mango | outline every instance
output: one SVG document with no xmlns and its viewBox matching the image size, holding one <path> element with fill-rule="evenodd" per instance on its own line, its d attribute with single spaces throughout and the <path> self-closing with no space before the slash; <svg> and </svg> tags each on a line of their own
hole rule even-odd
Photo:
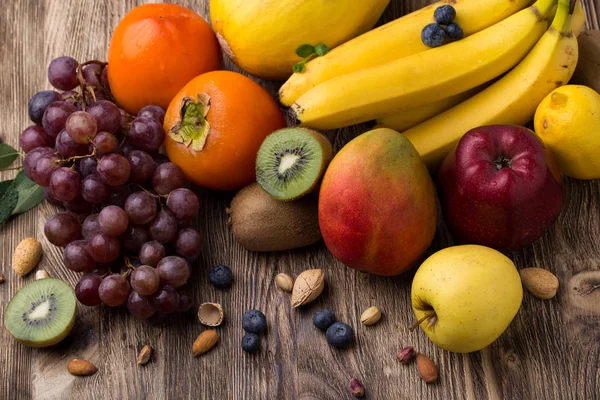
<svg viewBox="0 0 600 400">
<path fill-rule="evenodd" d="M 321 232 L 327 247 L 334 257 L 349 267 L 365 272 L 386 276 L 397 275 L 410 269 L 426 252 L 435 235 L 437 223 L 437 208 L 435 188 L 427 169 L 413 145 L 402 135 L 391 129 L 381 128 L 364 133 L 351 141 L 334 157 L 324 176 L 320 191 L 318 213 Z"/>
</svg>

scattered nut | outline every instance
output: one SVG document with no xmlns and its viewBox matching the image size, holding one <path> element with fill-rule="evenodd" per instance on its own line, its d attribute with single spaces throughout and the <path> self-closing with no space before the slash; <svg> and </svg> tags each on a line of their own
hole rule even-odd
<svg viewBox="0 0 600 400">
<path fill-rule="evenodd" d="M 361 316 L 360 320 L 362 324 L 368 326 L 376 324 L 381 318 L 382 315 L 380 310 L 375 306 L 372 306 L 363 312 Z"/>
<path fill-rule="evenodd" d="M 419 374 L 423 380 L 427 383 L 433 383 L 437 381 L 438 377 L 438 369 L 436 365 L 426 356 L 419 353 L 416 357 L 417 363 L 417 367 Z"/>
<path fill-rule="evenodd" d="M 4 283 L 5 282 L 5 278 L 3 274 L 0 273 L 0 284 Z"/>
<path fill-rule="evenodd" d="M 42 248 L 40 242 L 33 238 L 29 237 L 22 240 L 17 246 L 13 254 L 13 268 L 19 277 L 22 277 L 29 273 L 39 262 L 42 256 Z"/>
<path fill-rule="evenodd" d="M 149 345 L 145 345 L 141 350 L 138 355 L 137 358 L 137 364 L 140 365 L 144 365 L 149 362 L 153 352 L 153 348 Z"/>
<path fill-rule="evenodd" d="M 294 284 L 294 281 L 292 277 L 284 273 L 279 273 L 275 278 L 275 282 L 276 284 L 282 291 L 290 293 L 292 292 Z"/>
<path fill-rule="evenodd" d="M 220 325 L 223 321 L 224 317 L 224 313 L 220 304 L 216 303 L 204 303 L 199 306 L 198 313 L 198 318 L 201 323 L 208 326 L 215 327 Z"/>
<path fill-rule="evenodd" d="M 308 303 L 316 299 L 322 292 L 324 288 L 324 272 L 320 269 L 305 270 L 300 274 L 298 276 L 293 286 L 291 301 L 291 305 L 295 308 Z"/>
<path fill-rule="evenodd" d="M 35 275 L 35 280 L 38 280 L 48 278 L 50 277 L 48 273 L 44 270 L 38 270 Z"/>
<path fill-rule="evenodd" d="M 192 352 L 195 358 L 209 351 L 217 342 L 219 338 L 218 333 L 214 330 L 206 330 L 199 335 L 193 343 Z"/>
<path fill-rule="evenodd" d="M 363 384 L 356 378 L 352 378 L 350 381 L 350 390 L 352 395 L 356 397 L 364 397 L 365 393 L 365 389 Z"/>
<path fill-rule="evenodd" d="M 90 362 L 86 360 L 76 359 L 72 359 L 67 366 L 68 372 L 76 376 L 87 376 L 95 374 L 97 370 L 96 366 Z"/>
<path fill-rule="evenodd" d="M 547 270 L 540 268 L 526 268 L 520 270 L 521 279 L 526 289 L 539 299 L 550 299 L 555 296 L 559 287 L 559 282 L 556 276 Z"/>
<path fill-rule="evenodd" d="M 397 357 L 399 361 L 403 364 L 408 364 L 415 358 L 416 354 L 415 349 L 411 346 L 406 346 L 400 350 Z"/>
</svg>

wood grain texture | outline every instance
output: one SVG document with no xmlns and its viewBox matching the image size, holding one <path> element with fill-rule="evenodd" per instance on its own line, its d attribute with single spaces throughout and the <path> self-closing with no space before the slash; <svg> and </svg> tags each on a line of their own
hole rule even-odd
<svg viewBox="0 0 600 400">
<path fill-rule="evenodd" d="M 50 349 L 32 349 L 16 344 L 4 328 L 0 329 L 0 399 L 351 399 L 348 389 L 349 378 L 358 377 L 366 386 L 369 399 L 593 399 L 600 393 L 599 349 L 600 331 L 600 204 L 600 182 L 566 180 L 566 202 L 559 221 L 545 237 L 511 257 L 519 267 L 541 266 L 555 272 L 561 284 L 556 300 L 542 302 L 525 293 L 523 307 L 508 330 L 489 349 L 468 355 L 451 354 L 433 346 L 422 331 L 408 332 L 413 320 L 409 292 L 412 273 L 394 278 L 364 277 L 336 262 L 321 243 L 305 249 L 271 254 L 249 253 L 235 243 L 227 227 L 226 208 L 233 194 L 197 190 L 204 208 L 196 224 L 206 237 L 203 255 L 194 266 L 191 282 L 197 304 L 208 301 L 221 303 L 227 315 L 218 345 L 202 358 L 191 357 L 192 342 L 203 329 L 192 313 L 160 327 L 135 320 L 122 311 L 80 307 L 74 330 L 64 342 Z M 142 1 L 130 0 L 6 0 L 0 17 L 0 133 L 6 142 L 17 148 L 19 132 L 28 125 L 26 102 L 34 92 L 48 87 L 45 69 L 52 58 L 68 54 L 78 59 L 105 59 L 111 32 L 123 15 Z M 62 252 L 44 239 L 43 224 L 57 210 L 46 203 L 0 227 L 0 270 L 7 279 L 0 287 L 0 315 L 13 294 L 34 276 L 19 279 L 11 270 L 10 259 L 16 244 L 25 236 L 36 236 L 43 244 L 45 255 L 39 267 L 75 286 L 79 277 L 62 266 Z M 323 268 L 326 272 L 326 289 L 316 302 L 292 311 L 289 294 L 280 291 L 272 280 L 279 271 L 294 275 L 308 268 Z M 328 307 L 335 309 L 338 318 L 356 328 L 356 343 L 350 350 L 338 351 L 327 345 L 324 337 L 310 322 L 315 311 Z M 253 307 L 265 312 L 270 323 L 259 354 L 250 356 L 241 351 L 241 315 Z M 428 355 L 440 368 L 440 383 L 428 386 L 420 380 L 414 365 L 404 366 L 395 361 L 398 349 L 409 344 Z M 220 262 L 232 267 L 236 279 L 232 289 L 220 292 L 208 284 L 207 271 Z M 92 377 L 78 378 L 67 374 L 66 363 L 73 357 L 91 360 L 100 371 Z M 428 3 L 424 0 L 393 0 L 381 21 L 387 22 Z M 328 133 L 337 151 L 351 138 L 364 131 L 364 127 L 354 127 Z M 379 324 L 364 328 L 359 322 L 362 311 L 374 304 L 385 314 Z M 585 0 L 589 27 L 599 28 L 600 0 Z M 156 349 L 150 363 L 140 368 L 135 362 L 138 351 L 147 343 Z M 452 239 L 441 224 L 431 251 L 453 244 Z M 208 17 L 208 0 L 180 0 L 182 4 Z M 259 81 L 274 94 L 278 83 Z M 15 172 L 0 172 L 0 179 L 11 178 Z"/>
</svg>

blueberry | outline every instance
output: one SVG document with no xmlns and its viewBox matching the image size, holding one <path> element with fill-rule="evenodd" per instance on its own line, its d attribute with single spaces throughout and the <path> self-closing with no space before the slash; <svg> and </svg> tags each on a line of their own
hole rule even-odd
<svg viewBox="0 0 600 400">
<path fill-rule="evenodd" d="M 421 33 L 421 37 L 424 44 L 429 47 L 438 47 L 443 45 L 445 41 L 446 37 L 446 33 L 442 26 L 436 23 L 432 23 L 427 25 L 423 29 Z"/>
<path fill-rule="evenodd" d="M 217 265 L 210 271 L 209 276 L 209 280 L 211 284 L 217 288 L 222 289 L 227 288 L 231 286 L 233 277 L 232 272 L 230 268 L 224 265 Z"/>
<path fill-rule="evenodd" d="M 452 40 L 459 40 L 463 38 L 463 31 L 461 27 L 457 24 L 456 23 L 452 23 L 447 26 L 445 30 L 448 37 Z"/>
<path fill-rule="evenodd" d="M 331 345 L 336 348 L 341 349 L 348 347 L 352 342 L 354 337 L 354 333 L 352 328 L 348 325 L 344 323 L 340 322 L 335 322 L 328 328 L 326 332 L 326 336 L 327 342 Z"/>
<path fill-rule="evenodd" d="M 242 347 L 243 351 L 250 353 L 254 353 L 259 350 L 260 346 L 261 343 L 260 338 L 257 334 L 253 333 L 247 333 L 243 336 L 242 341 Z"/>
<path fill-rule="evenodd" d="M 243 315 L 242 322 L 242 327 L 246 332 L 258 334 L 265 330 L 267 327 L 267 323 L 265 315 L 261 311 L 255 310 L 249 310 Z"/>
<path fill-rule="evenodd" d="M 452 23 L 456 17 L 456 11 L 453 6 L 449 5 L 444 5 L 437 8 L 434 12 L 434 18 L 437 23 L 441 25 L 448 25 Z"/>
<path fill-rule="evenodd" d="M 319 329 L 325 332 L 335 321 L 336 323 L 336 317 L 334 313 L 331 309 L 325 309 L 314 314 L 313 320 L 313 325 Z"/>
</svg>

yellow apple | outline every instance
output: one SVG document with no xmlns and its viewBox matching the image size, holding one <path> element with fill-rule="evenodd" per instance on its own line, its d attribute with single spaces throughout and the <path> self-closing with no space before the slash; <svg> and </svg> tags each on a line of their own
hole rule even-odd
<svg viewBox="0 0 600 400">
<path fill-rule="evenodd" d="M 412 283 L 411 294 L 412 307 L 417 320 L 432 342 L 443 349 L 459 353 L 466 353 L 480 350 L 489 345 L 503 333 L 519 310 L 522 301 L 523 291 L 520 276 L 513 262 L 501 253 L 488 247 L 476 245 L 464 245 L 444 249 L 430 256 L 419 268 Z"/>
</svg>

